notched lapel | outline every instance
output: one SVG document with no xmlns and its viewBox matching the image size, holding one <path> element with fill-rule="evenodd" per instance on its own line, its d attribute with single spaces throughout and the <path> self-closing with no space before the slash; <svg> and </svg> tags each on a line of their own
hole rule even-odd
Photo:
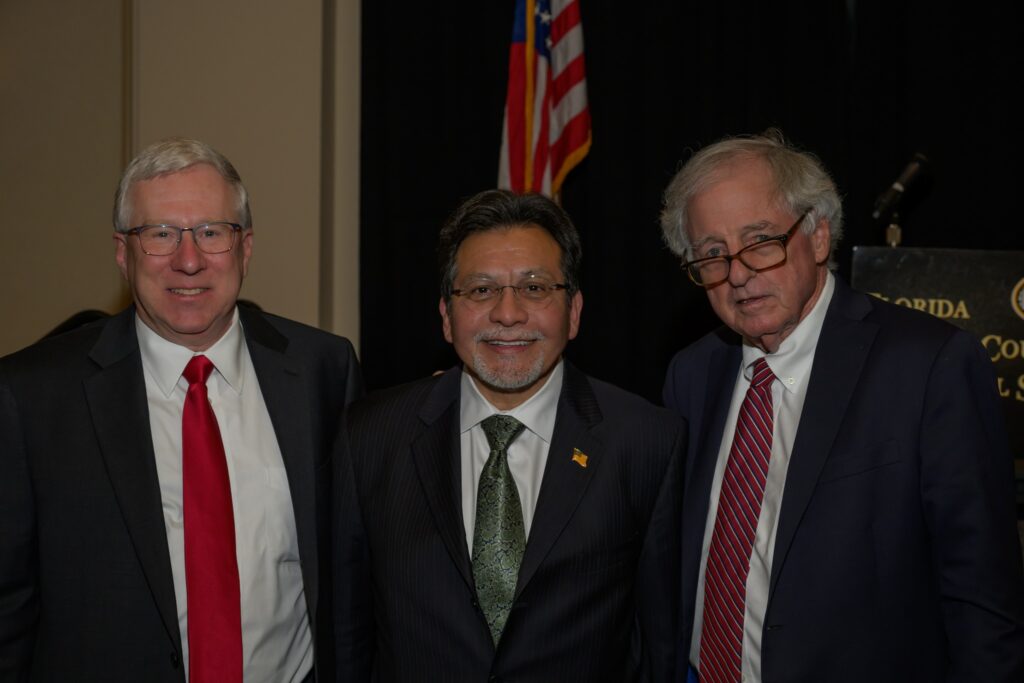
<svg viewBox="0 0 1024 683">
<path fill-rule="evenodd" d="M 687 520 L 683 527 L 683 536 L 681 545 L 683 574 L 683 614 L 687 616 L 687 624 L 692 617 L 706 520 L 709 506 L 711 485 L 717 461 L 729 408 L 731 403 L 734 384 L 742 357 L 739 338 L 735 337 L 733 342 L 714 350 L 708 364 L 704 395 L 695 397 L 695 402 L 703 404 L 691 406 L 691 416 L 696 412 L 699 416 L 694 426 L 698 434 L 687 463 L 683 519 Z"/>
<path fill-rule="evenodd" d="M 297 540 L 302 569 L 304 590 L 312 624 L 316 622 L 319 581 L 319 564 L 317 540 L 317 504 L 314 455 L 319 445 L 313 442 L 314 428 L 312 424 L 310 411 L 318 408 L 309 404 L 308 396 L 313 395 L 306 386 L 307 380 L 299 364 L 284 353 L 287 347 L 287 339 L 261 317 L 245 314 L 242 320 L 248 348 L 264 401 L 277 439 L 286 473 L 296 524 Z"/>
<path fill-rule="evenodd" d="M 171 567 L 150 426 L 143 368 L 134 329 L 134 319 L 129 310 L 109 322 L 90 356 L 102 369 L 83 383 L 100 450 L 125 524 L 165 628 L 177 650 L 181 651 L 180 634 Z"/>
<path fill-rule="evenodd" d="M 603 419 L 596 398 L 585 376 L 566 362 L 562 390 L 558 405 L 558 412 L 538 500 L 516 587 L 516 599 L 520 595 L 563 531 L 577 508 L 588 485 L 601 463 L 602 445 L 590 432 Z M 586 455 L 585 468 L 573 456 L 576 449 Z"/>
<path fill-rule="evenodd" d="M 412 443 L 411 449 L 418 476 L 431 513 L 445 547 L 462 577 L 470 588 L 474 587 L 461 507 L 461 490 L 459 461 L 460 443 L 458 430 L 461 369 L 457 367 L 446 372 L 433 388 L 420 414 L 420 418 L 426 428 Z"/>
<path fill-rule="evenodd" d="M 688 458 L 686 470 L 686 489 L 687 511 L 692 514 L 699 512 L 702 519 L 710 496 L 710 487 L 722 440 L 725 436 L 724 430 L 737 374 L 742 357 L 741 348 L 738 343 L 719 348 L 714 351 L 708 364 L 705 395 L 696 399 L 703 404 L 691 406 L 691 415 L 699 410 L 699 417 L 694 427 L 699 430 L 693 454 Z M 688 514 L 688 519 L 697 519 Z M 697 525 L 688 524 L 689 529 Z"/>
<path fill-rule="evenodd" d="M 821 472 L 831 450 L 878 330 L 878 326 L 862 319 L 871 309 L 865 295 L 850 290 L 837 279 L 833 300 L 824 322 L 817 346 L 810 380 L 788 470 L 780 515 L 770 583 L 770 601 L 795 533 L 809 503 Z"/>
</svg>

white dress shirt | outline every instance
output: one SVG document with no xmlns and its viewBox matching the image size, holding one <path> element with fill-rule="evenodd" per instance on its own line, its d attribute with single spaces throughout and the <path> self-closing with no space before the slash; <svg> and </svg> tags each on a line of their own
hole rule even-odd
<svg viewBox="0 0 1024 683">
<path fill-rule="evenodd" d="M 699 664 L 700 641 L 703 617 L 706 566 L 725 468 L 731 448 L 740 408 L 750 384 L 753 362 L 764 356 L 776 379 L 772 383 L 774 423 L 772 445 L 763 501 L 758 521 L 747 582 L 742 655 L 742 682 L 761 683 L 761 644 L 778 522 L 790 458 L 811 373 L 817 341 L 834 288 L 834 279 L 830 272 L 820 297 L 810 312 L 781 344 L 775 353 L 766 355 L 759 348 L 743 343 L 741 366 L 736 378 L 713 479 L 704 535 L 695 607 L 693 633 L 690 650 L 690 661 Z"/>
<path fill-rule="evenodd" d="M 522 508 L 525 534 L 528 539 L 541 486 L 553 432 L 564 373 L 563 362 L 559 361 L 540 390 L 519 406 L 507 411 L 498 410 L 481 394 L 470 375 L 463 370 L 461 382 L 460 415 L 460 434 L 462 506 L 468 549 L 472 553 L 478 484 L 481 472 L 490 454 L 490 448 L 480 421 L 498 413 L 513 416 L 527 427 L 508 447 L 508 464 L 517 488 Z"/>
<path fill-rule="evenodd" d="M 283 460 L 236 311 L 233 322 L 223 337 L 203 353 L 216 365 L 207 383 L 209 398 L 219 426 L 226 457 L 232 498 L 241 599 L 243 673 L 246 683 L 300 682 L 313 667 L 313 647 L 300 567 L 295 518 Z M 188 384 L 181 374 L 194 353 L 159 336 L 136 316 L 136 328 L 142 357 L 151 428 L 177 606 L 186 676 L 188 671 L 187 596 L 185 573 L 182 474 L 182 412 Z"/>
</svg>

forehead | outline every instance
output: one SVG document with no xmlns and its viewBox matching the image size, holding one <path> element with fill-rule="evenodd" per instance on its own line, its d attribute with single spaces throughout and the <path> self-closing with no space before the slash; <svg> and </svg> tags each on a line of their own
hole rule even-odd
<svg viewBox="0 0 1024 683">
<path fill-rule="evenodd" d="M 197 164 L 182 170 L 135 182 L 130 189 L 130 207 L 134 220 L 143 222 L 185 220 L 204 220 L 233 218 L 236 198 L 233 188 L 213 167 L 206 164 Z"/>
<path fill-rule="evenodd" d="M 546 272 L 553 275 L 560 273 L 561 250 L 556 240 L 543 228 L 532 224 L 499 228 L 473 233 L 462 241 L 456 254 L 456 270 L 461 275 L 496 275 L 506 273 Z"/>
<path fill-rule="evenodd" d="M 691 239 L 695 243 L 708 236 L 727 232 L 731 233 L 763 224 L 772 224 L 785 212 L 779 206 L 775 181 L 767 164 L 757 159 L 741 159 L 733 162 L 719 170 L 705 188 L 696 194 L 689 202 L 689 231 Z"/>
</svg>

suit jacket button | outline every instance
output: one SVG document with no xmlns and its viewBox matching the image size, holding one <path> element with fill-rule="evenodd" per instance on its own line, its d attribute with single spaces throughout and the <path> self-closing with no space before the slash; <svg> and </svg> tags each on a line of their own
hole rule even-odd
<svg viewBox="0 0 1024 683">
<path fill-rule="evenodd" d="M 180 658 L 178 652 L 171 652 L 171 663 L 173 668 L 177 669 L 180 665 Z"/>
<path fill-rule="evenodd" d="M 474 597 L 472 598 L 471 599 L 471 603 L 472 607 L 477 608 L 478 610 L 479 606 L 478 600 Z"/>
</svg>

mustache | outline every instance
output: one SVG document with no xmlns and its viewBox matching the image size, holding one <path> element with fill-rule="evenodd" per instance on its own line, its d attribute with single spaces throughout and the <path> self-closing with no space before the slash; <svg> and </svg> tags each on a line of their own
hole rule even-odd
<svg viewBox="0 0 1024 683">
<path fill-rule="evenodd" d="M 547 338 L 541 331 L 512 331 L 500 329 L 484 331 L 476 333 L 473 338 L 475 342 L 503 341 L 507 342 L 516 341 L 540 341 Z"/>
</svg>

